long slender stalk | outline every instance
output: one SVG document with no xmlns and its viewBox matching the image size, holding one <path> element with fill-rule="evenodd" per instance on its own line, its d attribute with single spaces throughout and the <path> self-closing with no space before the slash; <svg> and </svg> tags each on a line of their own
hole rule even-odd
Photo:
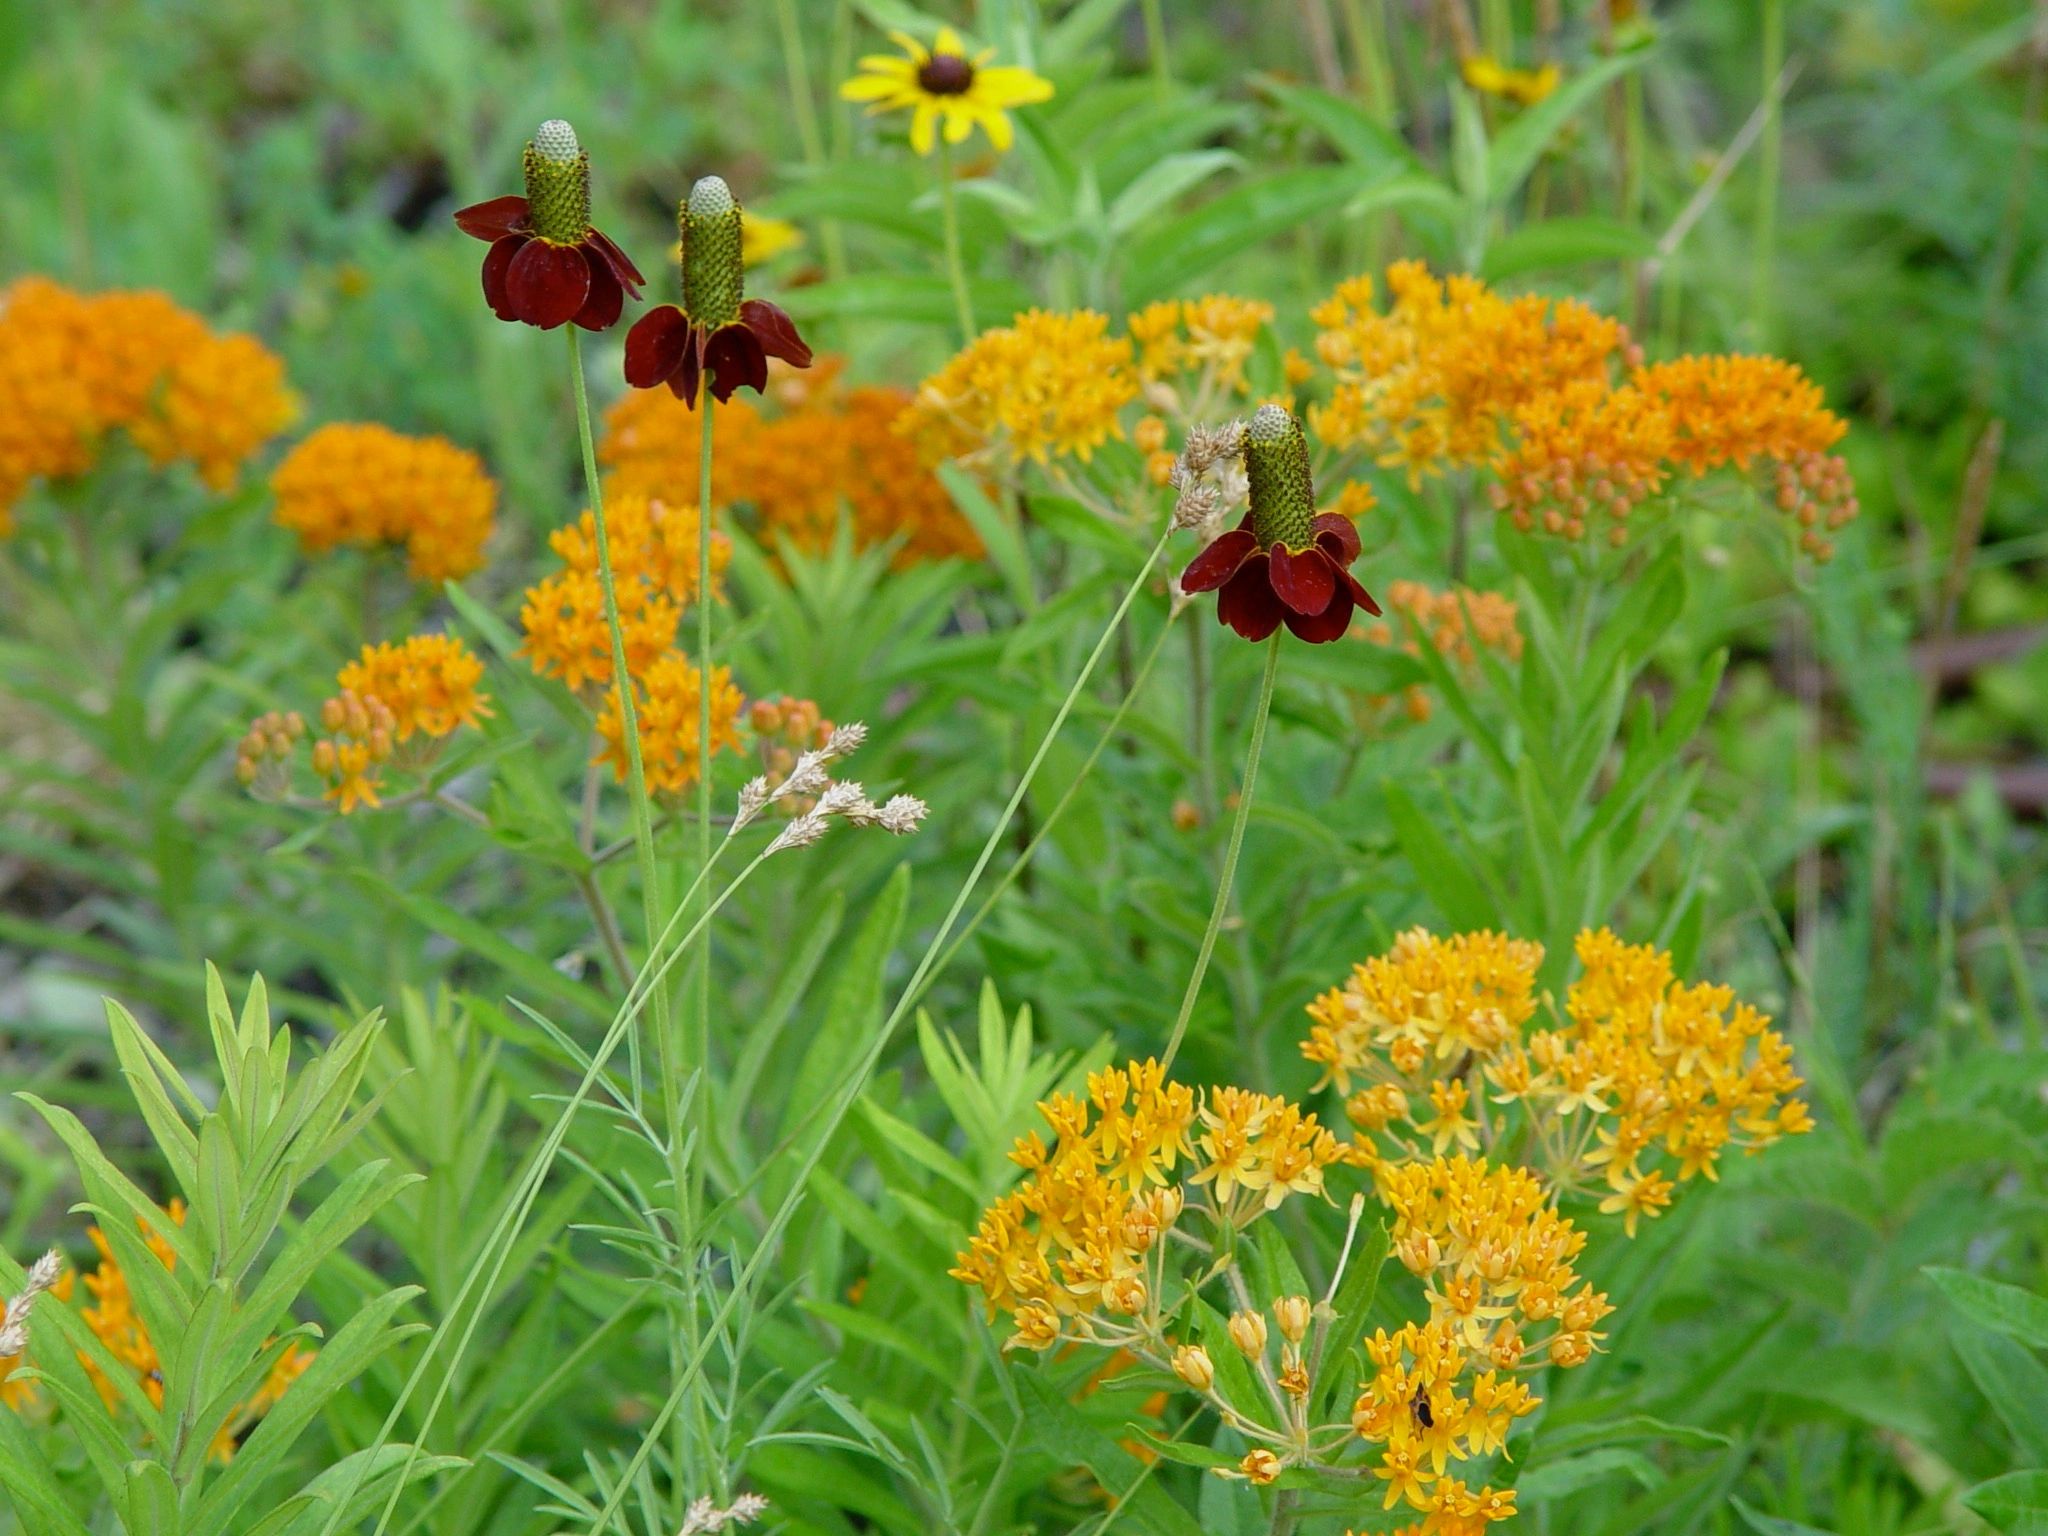
<svg viewBox="0 0 2048 1536">
<path fill-rule="evenodd" d="M 962 256 L 952 152 L 949 144 L 940 136 L 938 165 L 946 262 L 964 344 L 971 343 L 978 334 Z"/>
<path fill-rule="evenodd" d="M 778 22 L 792 112 L 805 162 L 813 169 L 823 168 L 828 158 L 818 113 L 796 0 L 777 0 Z M 835 279 L 843 275 L 845 265 L 843 236 L 837 220 L 826 220 L 820 224 L 827 275 Z"/>
<path fill-rule="evenodd" d="M 708 385 L 700 391 L 701 428 L 698 512 L 697 639 L 699 677 L 697 814 L 698 822 L 698 868 L 708 869 L 712 853 L 711 786 L 713 672 L 711 554 L 713 523 L 712 489 L 714 397 Z M 698 968 L 697 1007 L 692 1023 L 689 1058 L 693 1068 L 708 1068 L 711 961 L 711 947 L 707 940 Z"/>
<path fill-rule="evenodd" d="M 1142 0 L 1143 24 L 1158 97 L 1163 101 L 1169 97 L 1172 85 L 1172 73 L 1160 0 Z"/>
<path fill-rule="evenodd" d="M 1277 676 L 1281 647 L 1286 631 L 1281 630 L 1268 643 L 1268 655 L 1259 696 L 1255 706 L 1240 797 L 1212 910 L 1177 1018 L 1161 1060 L 1163 1069 L 1171 1067 L 1183 1040 L 1212 957 L 1229 902 L 1253 800 Z"/>
<path fill-rule="evenodd" d="M 602 596 L 612 657 L 614 689 L 619 702 L 621 737 L 627 758 L 630 813 L 642 886 L 642 908 L 646 929 L 651 937 L 658 908 L 658 872 L 653 843 L 652 820 L 637 722 L 637 707 L 627 661 L 595 448 L 582 358 L 580 328 L 572 324 L 565 327 L 586 492 L 592 514 Z M 656 999 L 655 1018 L 659 1051 L 664 1061 L 669 1048 L 666 997 Z M 639 1056 L 637 1038 L 631 1050 L 637 1087 Z"/>
<path fill-rule="evenodd" d="M 1171 529 L 1162 535 L 1124 595 L 1059 708 L 965 882 L 896 1003 L 835 1095 L 821 1100 L 749 1179 L 748 1187 L 823 1116 L 824 1124 L 811 1139 L 778 1207 L 733 1280 L 707 1331 L 716 1336 L 776 1251 L 780 1237 L 808 1192 L 809 1180 L 841 1123 L 865 1088 L 889 1041 L 935 966 L 936 959 L 980 877 L 987 867 L 1081 692 L 1093 674 L 1166 545 Z M 679 1378 L 647 1426 L 640 1446 L 618 1475 L 613 1493 L 589 1527 L 594 1531 L 605 1530 L 632 1491 L 666 1425 L 702 1373 L 709 1354 L 708 1346 L 700 1346 L 685 1374 Z M 736 1203 L 744 1188 L 728 1198 Z"/>
<path fill-rule="evenodd" d="M 1763 0 L 1761 87 L 1768 105 L 1759 152 L 1758 197 L 1753 233 L 1752 320 L 1758 344 L 1768 344 L 1773 307 L 1776 254 L 1776 228 L 1781 178 L 1782 105 L 1773 88 L 1783 68 L 1785 41 L 1784 0 Z"/>
</svg>

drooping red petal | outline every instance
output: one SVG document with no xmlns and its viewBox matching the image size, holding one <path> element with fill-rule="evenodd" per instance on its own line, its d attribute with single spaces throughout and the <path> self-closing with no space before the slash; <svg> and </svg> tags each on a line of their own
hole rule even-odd
<svg viewBox="0 0 2048 1536">
<path fill-rule="evenodd" d="M 1269 555 L 1270 583 L 1275 593 L 1295 615 L 1317 615 L 1328 607 L 1336 588 L 1336 570 L 1326 552 L 1317 544 L 1298 552 L 1276 543 Z"/>
<path fill-rule="evenodd" d="M 765 354 L 782 360 L 798 368 L 808 368 L 814 355 L 801 337 L 789 316 L 777 306 L 765 300 L 749 299 L 741 304 L 741 321 L 753 334 Z"/>
<path fill-rule="evenodd" d="M 1240 528 L 1225 532 L 1197 555 L 1181 574 L 1180 585 L 1183 592 L 1194 593 L 1215 590 L 1228 581 L 1256 548 L 1256 538 L 1248 529 Z"/>
<path fill-rule="evenodd" d="M 573 323 L 589 331 L 600 332 L 615 324 L 621 316 L 624 299 L 623 289 L 607 263 L 598 252 L 587 247 L 583 250 L 590 277 L 589 292 L 582 307 L 573 318 Z"/>
<path fill-rule="evenodd" d="M 1369 614 L 1375 616 L 1381 616 L 1382 612 L 1380 605 L 1353 575 L 1347 569 L 1339 573 L 1343 584 L 1355 604 Z"/>
<path fill-rule="evenodd" d="M 1255 552 L 1220 590 L 1218 601 L 1218 619 L 1245 639 L 1256 642 L 1267 639 L 1280 624 L 1287 610 L 1270 585 L 1267 556 Z"/>
<path fill-rule="evenodd" d="M 737 323 L 723 327 L 711 336 L 704 350 L 704 367 L 710 378 L 712 393 L 722 402 L 726 401 L 742 386 L 752 388 L 758 395 L 767 383 L 767 359 L 760 342 L 746 325 Z"/>
<path fill-rule="evenodd" d="M 625 343 L 624 375 L 630 386 L 643 389 L 653 388 L 672 378 L 692 350 L 689 345 L 693 326 L 678 306 L 670 304 L 657 306 L 641 317 L 629 330 Z"/>
<path fill-rule="evenodd" d="M 518 251 L 507 274 L 506 289 L 511 306 L 518 319 L 542 329 L 554 329 L 569 321 L 579 312 L 588 297 L 591 281 L 589 266 L 580 248 L 534 238 Z"/>
<path fill-rule="evenodd" d="M 529 233 L 529 204 L 525 197 L 514 194 L 491 199 L 456 211 L 452 217 L 463 232 L 481 240 L 494 242 L 509 235 Z"/>
<path fill-rule="evenodd" d="M 1323 513 L 1316 516 L 1311 523 L 1311 530 L 1317 543 L 1321 544 L 1341 566 L 1349 566 L 1359 556 L 1361 545 L 1355 526 L 1350 519 L 1335 513 Z"/>
<path fill-rule="evenodd" d="M 692 326 L 680 365 L 669 378 L 668 385 L 672 393 L 693 411 L 698 397 L 703 371 L 704 338 L 700 329 Z"/>
<path fill-rule="evenodd" d="M 511 306 L 507 293 L 506 278 L 513 259 L 529 239 L 522 235 L 511 235 L 494 242 L 482 265 L 481 278 L 484 296 L 498 318 L 512 322 L 518 318 Z"/>
<path fill-rule="evenodd" d="M 640 297 L 639 291 L 645 279 L 619 246 L 601 231 L 592 226 L 586 237 L 586 244 L 597 252 L 627 295 L 636 300 Z"/>
<path fill-rule="evenodd" d="M 1327 607 L 1317 614 L 1307 615 L 1291 612 L 1285 614 L 1285 622 L 1294 635 L 1308 643 L 1327 643 L 1341 638 L 1348 631 L 1353 611 L 1353 600 L 1347 587 L 1337 586 Z"/>
</svg>

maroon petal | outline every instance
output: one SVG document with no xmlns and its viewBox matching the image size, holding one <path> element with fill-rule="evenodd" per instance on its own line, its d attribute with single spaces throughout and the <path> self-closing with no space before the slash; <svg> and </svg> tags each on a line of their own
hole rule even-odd
<svg viewBox="0 0 2048 1536">
<path fill-rule="evenodd" d="M 511 306 L 519 319 L 544 330 L 556 328 L 572 319 L 584 305 L 591 286 L 590 269 L 580 248 L 534 238 L 516 254 L 507 275 L 506 287 Z"/>
<path fill-rule="evenodd" d="M 752 388 L 758 395 L 767 383 L 767 359 L 760 342 L 746 325 L 737 323 L 723 327 L 709 339 L 704 352 L 704 367 L 710 378 L 712 393 L 723 403 L 742 386 Z"/>
<path fill-rule="evenodd" d="M 1311 529 L 1317 543 L 1322 545 L 1337 561 L 1340 566 L 1348 566 L 1357 559 L 1362 547 L 1355 527 L 1350 519 L 1335 513 L 1318 514 L 1312 521 Z"/>
<path fill-rule="evenodd" d="M 1285 615 L 1285 622 L 1292 633 L 1308 643 L 1326 643 L 1339 639 L 1348 631 L 1353 610 L 1353 600 L 1347 587 L 1334 587 L 1331 601 L 1320 613 L 1309 615 L 1290 612 Z"/>
<path fill-rule="evenodd" d="M 453 217 L 459 228 L 474 238 L 494 242 L 509 235 L 530 233 L 528 222 L 529 206 L 527 198 L 515 194 L 503 196 L 457 210 Z"/>
<path fill-rule="evenodd" d="M 1303 615 L 1319 614 L 1329 606 L 1336 587 L 1335 569 L 1326 552 L 1317 545 L 1298 552 L 1276 543 L 1269 556 L 1270 583 L 1275 593 L 1293 613 Z"/>
<path fill-rule="evenodd" d="M 624 299 L 623 289 L 607 263 L 600 254 L 586 247 L 583 252 L 590 275 L 589 292 L 582 307 L 572 319 L 575 324 L 589 331 L 602 332 L 617 322 L 621 315 Z"/>
<path fill-rule="evenodd" d="M 766 355 L 780 359 L 798 368 L 807 368 L 812 364 L 813 352 L 802 339 L 790 317 L 776 305 L 765 300 L 752 299 L 742 302 L 741 321 L 753 334 Z"/>
<path fill-rule="evenodd" d="M 1194 558 L 1181 575 L 1179 584 L 1184 592 L 1195 593 L 1215 590 L 1229 580 L 1256 548 L 1256 538 L 1248 529 L 1240 528 L 1222 534 Z"/>
<path fill-rule="evenodd" d="M 669 377 L 668 385 L 672 393 L 693 411 L 698 397 L 703 370 L 704 339 L 701 332 L 693 326 L 679 368 Z"/>
<path fill-rule="evenodd" d="M 1256 642 L 1268 638 L 1279 625 L 1287 610 L 1270 586 L 1267 557 L 1255 552 L 1220 590 L 1218 602 L 1218 619 L 1244 638 Z"/>
<path fill-rule="evenodd" d="M 653 388 L 672 378 L 691 352 L 692 323 L 676 305 L 655 306 L 629 329 L 625 344 L 624 377 L 633 388 Z"/>
<path fill-rule="evenodd" d="M 586 237 L 586 244 L 599 254 L 628 296 L 637 300 L 645 279 L 619 246 L 601 231 L 592 227 Z"/>
<path fill-rule="evenodd" d="M 1344 588 L 1356 606 L 1373 616 L 1381 616 L 1382 610 L 1379 604 L 1353 575 L 1347 569 L 1339 572 Z"/>
<path fill-rule="evenodd" d="M 528 236 L 510 235 L 494 242 L 482 265 L 481 277 L 484 296 L 499 319 L 514 322 L 518 317 L 510 304 L 507 292 L 507 273 L 518 251 L 528 243 Z"/>
</svg>

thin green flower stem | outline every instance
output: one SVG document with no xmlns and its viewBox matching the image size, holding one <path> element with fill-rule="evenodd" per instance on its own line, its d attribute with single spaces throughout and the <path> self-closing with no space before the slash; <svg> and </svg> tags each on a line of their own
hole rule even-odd
<svg viewBox="0 0 2048 1536">
<path fill-rule="evenodd" d="M 1178 1015 L 1162 1059 L 1162 1070 L 1170 1069 L 1187 1030 L 1200 989 L 1211 960 L 1229 902 L 1253 800 L 1276 683 L 1282 642 L 1286 632 L 1283 628 L 1268 643 L 1268 655 L 1259 696 L 1255 707 L 1240 797 L 1211 914 Z"/>
<path fill-rule="evenodd" d="M 943 226 L 947 267 L 964 344 L 972 344 L 977 331 L 962 255 L 951 145 L 940 135 L 938 162 Z"/>
<path fill-rule="evenodd" d="M 1178 614 L 1172 613 L 1134 675 L 1128 688 L 1075 777 L 1025 847 L 932 966 L 926 985 L 949 967 L 953 959 L 1027 867 L 1075 799 L 1107 746 L 1120 734 L 1125 717 L 1141 693 L 1168 639 Z M 922 995 L 922 987 L 909 997 L 913 1006 Z"/>
<path fill-rule="evenodd" d="M 701 429 L 699 486 L 697 612 L 697 661 L 700 677 L 697 803 L 699 869 L 707 869 L 712 856 L 712 698 L 713 684 L 711 550 L 713 527 L 712 479 L 714 398 L 707 379 L 700 391 Z M 698 967 L 697 1007 L 693 1022 L 688 1058 L 694 1068 L 708 1069 L 711 951 L 708 939 Z"/>
<path fill-rule="evenodd" d="M 1751 319 L 1759 346 L 1769 343 L 1776 258 L 1776 234 L 1781 168 L 1782 100 L 1776 93 L 1776 83 L 1783 68 L 1785 41 L 1784 0 L 1763 0 L 1761 87 L 1768 105 L 1758 157 L 1758 198 L 1754 226 Z"/>
<path fill-rule="evenodd" d="M 796 0 L 777 0 L 778 22 L 788 88 L 800 143 L 806 163 L 816 170 L 829 162 L 820 124 Z M 845 263 L 844 242 L 837 220 L 826 220 L 820 225 L 827 275 L 835 279 L 843 275 Z"/>
<path fill-rule="evenodd" d="M 601 589 L 612 655 L 613 681 L 619 702 L 622 740 L 626 749 L 630 809 L 642 887 L 643 916 L 649 937 L 653 934 L 658 906 L 658 873 L 652 833 L 652 821 L 637 724 L 637 712 L 627 662 L 596 456 L 581 351 L 581 329 L 573 324 L 565 326 L 586 491 L 592 513 Z M 664 1057 L 667 1052 L 666 998 L 657 998 L 655 1011 L 657 1035 Z"/>
<path fill-rule="evenodd" d="M 936 958 L 981 876 L 1002 841 L 1047 754 L 1165 548 L 1172 531 L 1169 524 L 1145 560 L 1066 695 L 967 878 L 896 1003 L 835 1097 L 823 1098 L 728 1200 L 736 1200 L 829 1109 L 822 1129 L 813 1138 L 778 1207 L 737 1274 L 706 1331 L 716 1338 L 777 1248 L 780 1237 L 808 1192 L 808 1181 L 844 1119 L 864 1089 L 898 1025 L 934 969 Z M 639 1447 L 617 1476 L 613 1493 L 588 1528 L 590 1536 L 609 1528 L 652 1454 L 652 1448 L 704 1370 L 709 1344 L 699 1346 L 690 1364 L 648 1424 Z"/>
<path fill-rule="evenodd" d="M 1163 101 L 1171 94 L 1172 75 L 1161 5 L 1161 0 L 1143 0 L 1142 6 L 1144 29 L 1158 96 Z"/>
<path fill-rule="evenodd" d="M 383 1536 L 409 1481 L 411 1469 L 446 1398 L 478 1324 L 577 1112 L 581 1109 L 616 1047 L 630 1032 L 650 997 L 661 997 L 660 982 L 720 910 L 771 855 L 765 848 L 720 893 L 704 913 L 654 965 L 652 952 L 634 988 L 619 1009 L 578 1084 L 518 1182 L 507 1210 L 493 1225 L 481 1252 L 496 1255 L 484 1280 L 482 1297 L 461 1333 L 408 1452 L 407 1459 L 375 1528 L 374 1536 Z M 424 1376 L 445 1333 L 437 1327 L 394 1402 L 370 1449 L 382 1450 Z M 371 1471 L 367 1457 L 344 1497 L 336 1502 L 320 1536 L 331 1536 Z M 694 903 L 707 868 L 682 896 L 653 950 L 660 951 L 683 912 Z M 472 1267 L 446 1309 L 446 1317 L 459 1316 L 482 1271 Z"/>
</svg>

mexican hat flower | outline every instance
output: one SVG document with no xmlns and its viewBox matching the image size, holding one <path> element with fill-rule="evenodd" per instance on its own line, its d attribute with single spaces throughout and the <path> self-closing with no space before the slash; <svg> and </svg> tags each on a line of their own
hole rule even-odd
<svg viewBox="0 0 2048 1536">
<path fill-rule="evenodd" d="M 1251 508 L 1239 525 L 1216 539 L 1193 560 L 1179 579 L 1184 592 L 1219 590 L 1218 619 L 1248 641 L 1263 641 L 1283 623 L 1298 637 L 1313 644 L 1335 641 L 1347 632 L 1354 608 L 1378 616 L 1381 608 L 1348 569 L 1360 554 L 1360 541 L 1349 519 L 1334 513 L 1317 514 L 1305 436 L 1300 422 L 1284 408 L 1271 404 L 1260 407 L 1244 432 L 1242 446 Z"/>
<path fill-rule="evenodd" d="M 994 50 L 984 50 L 969 57 L 955 31 L 943 27 L 929 50 L 906 33 L 891 31 L 890 37 L 903 51 L 903 56 L 872 55 L 861 58 L 859 72 L 840 87 L 843 100 L 867 102 L 870 115 L 905 110 L 913 112 L 909 140 L 920 156 L 933 153 L 940 123 L 948 145 L 964 142 L 978 124 L 998 152 L 1008 151 L 1014 139 L 1006 109 L 1048 100 L 1054 93 L 1051 83 L 1026 68 L 987 66 Z"/>
<path fill-rule="evenodd" d="M 627 336 L 624 370 L 629 385 L 648 390 L 664 384 L 688 407 L 694 408 L 702 381 L 722 403 L 743 385 L 760 394 L 767 381 L 767 358 L 773 356 L 801 369 L 809 366 L 813 356 L 788 315 L 772 302 L 744 298 L 743 219 L 741 207 L 722 177 L 708 176 L 697 181 L 678 213 L 683 306 L 659 305 L 636 322 Z"/>
<path fill-rule="evenodd" d="M 463 232 L 491 244 L 481 272 L 484 295 L 499 319 L 552 329 L 571 321 L 592 332 L 607 329 L 619 319 L 625 297 L 638 298 L 643 277 L 618 246 L 590 223 L 590 160 L 569 123 L 555 118 L 542 124 L 524 150 L 525 196 L 507 195 L 458 210 L 453 217 Z"/>
</svg>

